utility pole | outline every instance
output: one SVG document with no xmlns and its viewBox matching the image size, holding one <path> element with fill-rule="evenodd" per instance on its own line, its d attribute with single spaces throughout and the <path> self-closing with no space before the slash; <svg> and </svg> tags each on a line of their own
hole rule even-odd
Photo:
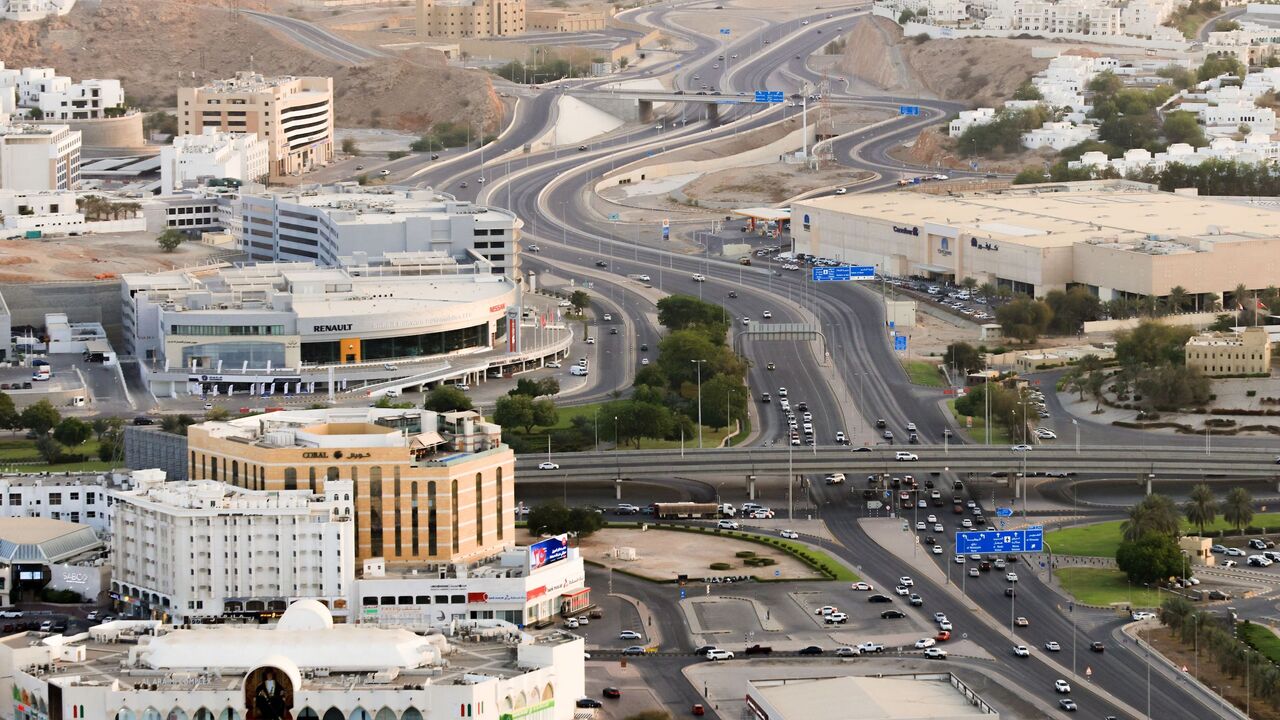
<svg viewBox="0 0 1280 720">
<path fill-rule="evenodd" d="M 703 359 L 690 360 L 696 366 L 697 376 L 697 404 L 698 426 L 698 445 L 699 449 L 703 449 L 702 408 L 702 402 L 700 384 L 700 373 L 701 365 L 707 361 Z"/>
</svg>

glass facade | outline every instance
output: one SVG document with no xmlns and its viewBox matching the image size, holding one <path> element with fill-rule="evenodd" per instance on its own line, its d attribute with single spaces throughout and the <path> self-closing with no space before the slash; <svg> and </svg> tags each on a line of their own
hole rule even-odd
<svg viewBox="0 0 1280 720">
<path fill-rule="evenodd" d="M 229 342 L 225 343 L 212 343 L 189 346 L 182 349 L 182 367 L 191 367 L 194 359 L 198 368 L 215 368 L 220 360 L 225 367 L 238 367 L 246 363 L 253 368 L 266 367 L 269 361 L 273 367 L 286 367 L 285 358 L 285 347 L 283 343 L 265 342 Z"/>
<path fill-rule="evenodd" d="M 438 355 L 463 349 L 488 346 L 488 323 L 441 332 L 390 338 L 361 339 L 361 357 L 363 361 L 369 361 Z M 301 349 L 302 361 L 306 364 L 328 364 L 344 362 L 339 341 L 305 342 Z"/>
</svg>

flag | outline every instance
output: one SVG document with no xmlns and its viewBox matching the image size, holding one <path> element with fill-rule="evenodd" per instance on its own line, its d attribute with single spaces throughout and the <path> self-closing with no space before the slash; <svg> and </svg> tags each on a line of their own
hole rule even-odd
<svg viewBox="0 0 1280 720">
<path fill-rule="evenodd" d="M 1256 308 L 1260 310 L 1269 311 L 1268 307 L 1255 298 Z"/>
</svg>

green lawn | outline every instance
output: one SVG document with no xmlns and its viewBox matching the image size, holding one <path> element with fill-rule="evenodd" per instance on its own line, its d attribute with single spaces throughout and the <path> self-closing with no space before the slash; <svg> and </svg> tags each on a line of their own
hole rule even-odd
<svg viewBox="0 0 1280 720">
<path fill-rule="evenodd" d="M 558 420 L 555 425 L 546 427 L 536 427 L 526 436 L 533 437 L 546 434 L 548 429 L 569 429 L 575 417 L 584 417 L 598 421 L 602 447 L 608 443 L 607 438 L 612 434 L 609 424 L 612 420 L 603 416 L 596 418 L 596 412 L 606 404 L 602 402 L 575 406 L 558 407 Z M 704 426 L 703 431 L 703 448 L 716 448 L 728 433 L 726 428 L 716 429 Z M 668 440 L 641 438 L 640 449 L 677 449 L 681 447 L 680 439 Z M 697 449 L 698 439 L 696 430 L 691 437 L 685 438 L 684 447 L 688 449 Z M 635 450 L 634 444 L 629 444 L 622 450 Z M 744 431 L 749 433 L 750 427 L 749 421 Z"/>
<path fill-rule="evenodd" d="M 1056 570 L 1054 574 L 1063 590 L 1072 596 L 1079 602 L 1090 605 L 1104 606 L 1116 604 L 1128 605 L 1134 607 L 1157 607 L 1161 604 L 1160 591 L 1139 587 L 1131 587 L 1122 571 L 1102 568 L 1067 567 Z"/>
<path fill-rule="evenodd" d="M 1121 521 L 1118 520 L 1052 531 L 1046 534 L 1045 541 L 1055 554 L 1106 557 L 1113 557 L 1121 541 Z M 1252 525 L 1271 528 L 1280 527 L 1280 513 L 1255 514 Z M 1226 530 L 1234 533 L 1234 528 L 1219 517 L 1215 522 L 1205 527 L 1206 531 Z M 1184 519 L 1182 525 L 1184 533 L 1198 532 L 1198 528 L 1192 527 Z"/>
<path fill-rule="evenodd" d="M 93 460 L 77 463 L 66 463 L 51 465 L 43 464 L 41 459 L 35 448 L 35 441 L 18 437 L 0 440 L 0 468 L 13 468 L 22 472 L 98 471 L 111 469 L 114 464 L 96 460 L 99 446 L 97 439 L 92 439 L 80 446 L 67 450 L 84 455 Z"/>
<path fill-rule="evenodd" d="M 912 383 L 930 387 L 944 387 L 947 383 L 935 364 L 919 360 L 901 360 L 903 367 Z"/>
<path fill-rule="evenodd" d="M 972 427 L 965 428 L 965 416 L 959 413 L 955 407 L 956 400 L 947 400 L 948 407 L 959 425 L 966 430 L 974 443 L 985 444 L 986 440 L 986 423 L 983 417 L 974 416 Z M 1011 446 L 1013 443 L 1004 427 L 993 423 L 991 430 L 991 445 Z"/>
<path fill-rule="evenodd" d="M 1280 663 L 1280 639 L 1273 630 L 1266 626 L 1253 623 L 1242 623 L 1237 626 L 1243 638 L 1274 663 Z"/>
</svg>

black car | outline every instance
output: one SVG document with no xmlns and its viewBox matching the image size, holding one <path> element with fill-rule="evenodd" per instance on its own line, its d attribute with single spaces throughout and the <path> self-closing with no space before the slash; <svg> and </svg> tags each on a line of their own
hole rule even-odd
<svg viewBox="0 0 1280 720">
<path fill-rule="evenodd" d="M 602 708 L 603 704 L 599 701 L 592 698 L 582 698 L 576 701 L 576 708 Z"/>
<path fill-rule="evenodd" d="M 882 419 L 877 419 L 875 424 L 877 429 L 884 429 L 887 425 L 886 420 Z"/>
<path fill-rule="evenodd" d="M 605 698 L 617 699 L 621 697 L 621 691 L 617 688 L 611 687 L 607 687 L 603 689 L 602 694 Z"/>
<path fill-rule="evenodd" d="M 132 423 L 136 426 L 147 426 L 154 425 L 155 421 L 152 419 L 144 416 L 138 416 L 133 419 Z"/>
<path fill-rule="evenodd" d="M 881 613 L 881 619 L 900 619 L 905 618 L 905 614 L 901 611 L 895 610 L 889 610 Z"/>
<path fill-rule="evenodd" d="M 875 594 L 868 597 L 868 602 L 873 603 L 892 603 L 892 598 L 888 596 L 881 594 Z"/>
<path fill-rule="evenodd" d="M 615 327 L 610 329 L 610 333 L 611 335 L 615 335 L 619 334 L 618 329 Z"/>
<path fill-rule="evenodd" d="M 1007 587 L 1005 590 L 1005 597 L 1016 597 L 1016 590 L 1012 587 Z"/>
<path fill-rule="evenodd" d="M 707 652 L 711 650 L 716 649 L 716 646 L 712 645 L 699 646 L 695 651 L 695 655 L 704 656 Z"/>
<path fill-rule="evenodd" d="M 1098 652 L 1100 653 L 1105 651 L 1105 646 L 1103 642 L 1099 641 L 1095 641 L 1091 643 L 1090 649 L 1094 652 Z"/>
<path fill-rule="evenodd" d="M 737 298 L 738 294 L 734 291 L 730 291 L 728 294 L 729 299 L 730 298 Z"/>
<path fill-rule="evenodd" d="M 799 655 L 820 655 L 824 652 L 820 647 L 816 646 L 808 646 L 797 651 Z"/>
<path fill-rule="evenodd" d="M 936 539 L 933 535 L 929 535 L 924 537 L 923 542 L 926 545 L 933 546 L 931 545 L 937 544 Z"/>
<path fill-rule="evenodd" d="M 640 351 L 645 352 L 649 351 L 649 345 L 648 347 L 647 343 L 642 343 L 640 346 Z"/>
<path fill-rule="evenodd" d="M 431 160 L 436 160 L 440 157 L 438 153 L 432 153 L 430 157 Z"/>
<path fill-rule="evenodd" d="M 608 262 L 601 260 L 599 260 L 595 262 L 595 266 L 603 268 L 608 266 Z"/>
<path fill-rule="evenodd" d="M 855 447 L 854 452 L 871 452 L 871 448 L 867 446 L 860 446 L 856 448 Z"/>
<path fill-rule="evenodd" d="M 756 644 L 746 648 L 745 654 L 749 655 L 764 654 L 768 654 L 772 653 L 772 647 Z"/>
<path fill-rule="evenodd" d="M 578 146 L 578 151 L 583 152 L 581 151 L 585 151 L 589 148 L 585 145 L 582 145 Z"/>
</svg>

